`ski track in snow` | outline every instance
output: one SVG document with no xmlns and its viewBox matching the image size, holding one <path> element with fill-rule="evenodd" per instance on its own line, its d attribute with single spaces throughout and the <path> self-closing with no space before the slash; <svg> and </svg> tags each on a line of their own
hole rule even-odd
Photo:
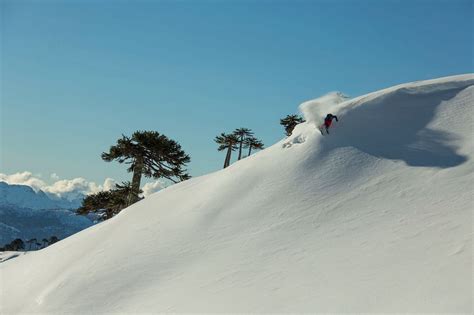
<svg viewBox="0 0 474 315">
<path fill-rule="evenodd" d="M 312 118 L 296 127 L 291 136 L 223 170 L 169 187 L 130 207 L 112 219 L 87 229 L 47 248 L 0 264 L 0 314 L 38 313 L 68 313 L 79 314 L 102 313 L 197 312 L 353 312 L 472 313 L 472 192 L 474 175 L 472 131 L 474 76 L 470 74 L 401 85 L 349 100 L 337 94 L 302 105 Z M 315 126 L 319 115 L 331 112 L 341 117 L 329 136 L 322 136 Z"/>
</svg>

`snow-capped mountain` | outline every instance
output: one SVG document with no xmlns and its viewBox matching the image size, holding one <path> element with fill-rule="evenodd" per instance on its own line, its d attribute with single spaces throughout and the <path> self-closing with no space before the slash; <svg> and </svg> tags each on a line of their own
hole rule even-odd
<svg viewBox="0 0 474 315">
<path fill-rule="evenodd" d="M 349 312 L 472 313 L 472 220 L 474 169 L 474 142 L 472 138 L 474 106 L 474 75 L 463 75 L 401 85 L 349 100 L 334 94 L 301 105 L 307 121 L 297 126 L 292 136 L 223 170 L 169 187 L 133 205 L 112 219 L 89 228 L 43 250 L 9 260 L 0 265 L 1 293 L 0 313 L 56 313 L 87 314 L 92 313 L 229 312 L 320 312 L 345 313 Z M 327 112 L 339 115 L 330 135 L 322 136 L 316 127 Z"/>
<path fill-rule="evenodd" d="M 75 233 L 92 225 L 93 223 L 89 218 L 76 215 L 73 211 L 81 205 L 79 200 L 71 201 L 59 198 L 53 199 L 41 190 L 35 192 L 31 187 L 24 185 L 11 185 L 4 182 L 0 182 L 0 247 L 8 243 L 14 239 L 20 238 L 24 240 L 35 238 L 37 239 L 48 238 L 54 235 L 61 239 Z"/>
<path fill-rule="evenodd" d="M 8 243 L 17 238 L 24 240 L 35 238 L 40 240 L 44 238 L 49 238 L 56 235 L 59 239 L 65 238 L 84 229 L 93 225 L 93 221 L 86 217 L 78 215 L 71 211 L 62 209 L 52 210 L 47 209 L 43 210 L 15 207 L 6 205 L 0 207 L 0 247 Z"/>
<path fill-rule="evenodd" d="M 68 209 L 72 210 L 80 207 L 82 199 L 78 198 L 72 201 L 67 199 L 50 196 L 40 190 L 36 191 L 31 188 L 30 186 L 10 184 L 0 181 L 0 206 L 10 206 L 40 210 L 38 209 Z"/>
</svg>

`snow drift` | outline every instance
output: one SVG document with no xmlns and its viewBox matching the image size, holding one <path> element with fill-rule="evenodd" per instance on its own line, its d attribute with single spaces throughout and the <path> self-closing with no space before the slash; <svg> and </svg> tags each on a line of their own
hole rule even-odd
<svg viewBox="0 0 474 315">
<path fill-rule="evenodd" d="M 210 312 L 472 312 L 472 213 L 473 153 L 472 128 L 474 75 L 464 75 L 407 84 L 326 106 L 326 102 L 317 101 L 302 108 L 318 115 L 331 111 L 341 117 L 330 136 L 322 136 L 311 121 L 297 126 L 292 136 L 219 172 L 196 178 L 165 189 L 130 207 L 115 218 L 87 229 L 43 250 L 12 259 L 0 265 L 1 313 L 75 313 Z"/>
<path fill-rule="evenodd" d="M 339 109 L 337 105 L 343 102 L 349 98 L 341 92 L 331 92 L 317 99 L 309 101 L 302 103 L 299 107 L 300 111 L 303 113 L 305 121 L 311 124 L 314 124 L 318 126 L 324 121 L 325 116 L 329 113 L 333 113 Z"/>
</svg>

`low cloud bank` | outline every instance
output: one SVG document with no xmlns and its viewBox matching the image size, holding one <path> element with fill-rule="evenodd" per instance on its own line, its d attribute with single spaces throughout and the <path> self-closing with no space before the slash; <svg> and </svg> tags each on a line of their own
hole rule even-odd
<svg viewBox="0 0 474 315">
<path fill-rule="evenodd" d="M 107 191 L 113 189 L 117 183 L 113 178 L 106 178 L 102 184 L 98 184 L 80 177 L 72 179 L 61 179 L 56 173 L 52 173 L 48 178 L 54 181 L 51 185 L 41 178 L 41 175 L 34 175 L 30 172 L 26 171 L 7 175 L 9 174 L 0 173 L 0 181 L 3 181 L 9 184 L 25 185 L 30 187 L 36 191 L 43 191 L 50 197 L 53 199 L 66 199 L 70 201 L 78 199 L 90 194 L 96 193 L 100 191 Z M 165 188 L 165 183 L 159 180 L 153 182 L 147 183 L 142 187 L 144 197 L 147 197 L 153 193 Z"/>
<path fill-rule="evenodd" d="M 145 198 L 158 191 L 165 188 L 165 183 L 159 180 L 158 180 L 154 182 L 147 183 L 142 187 L 143 193 L 143 197 L 145 197 Z"/>
<path fill-rule="evenodd" d="M 50 178 L 56 181 L 50 185 L 42 179 L 41 176 L 36 176 L 27 171 L 8 175 L 6 174 L 0 173 L 0 181 L 3 181 L 9 184 L 26 185 L 37 191 L 41 190 L 54 199 L 60 199 L 75 200 L 89 194 L 98 192 L 104 190 L 111 190 L 115 185 L 116 181 L 110 178 L 105 179 L 104 184 L 98 184 L 94 182 L 90 182 L 83 178 L 66 179 L 60 180 L 57 174 L 53 173 Z"/>
</svg>

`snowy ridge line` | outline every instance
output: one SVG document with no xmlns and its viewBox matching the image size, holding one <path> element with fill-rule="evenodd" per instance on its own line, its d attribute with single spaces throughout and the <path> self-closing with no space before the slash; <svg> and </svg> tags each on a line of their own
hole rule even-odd
<svg viewBox="0 0 474 315">
<path fill-rule="evenodd" d="M 349 104 L 349 107 L 357 106 L 361 104 L 372 100 L 383 95 L 391 93 L 401 89 L 404 89 L 418 93 L 423 92 L 427 93 L 440 88 L 443 90 L 474 85 L 474 76 L 473 72 L 468 74 L 456 75 L 426 80 L 415 81 L 401 84 L 370 93 L 350 99 L 345 102 L 341 103 L 341 107 L 345 107 Z"/>
<path fill-rule="evenodd" d="M 107 313 L 304 313 L 472 313 L 472 184 L 474 180 L 474 148 L 472 138 L 474 105 L 472 74 L 405 84 L 340 103 L 330 103 L 340 110 L 351 107 L 335 126 L 330 136 L 322 137 L 311 122 L 298 125 L 291 136 L 223 170 L 174 185 L 135 204 L 111 219 L 80 232 L 47 248 L 0 264 L 1 290 L 0 313 L 13 314 L 36 313 L 102 314 Z M 328 102 L 314 102 L 326 113 Z M 402 88 L 410 88 L 409 92 L 391 93 Z"/>
<path fill-rule="evenodd" d="M 331 113 L 339 115 L 339 117 L 343 117 L 361 105 L 369 103 L 381 98 L 389 97 L 391 94 L 399 92 L 414 93 L 418 95 L 437 91 L 438 92 L 455 89 L 465 88 L 474 84 L 474 74 L 464 74 L 434 79 L 404 83 L 350 99 L 341 92 L 332 92 L 316 99 L 310 100 L 302 103 L 298 108 L 305 118 L 306 123 L 299 124 L 294 130 L 292 135 L 280 141 L 277 145 L 288 148 L 295 144 L 302 143 L 313 134 L 314 127 L 320 127 L 327 113 Z M 340 128 L 340 124 L 335 123 L 332 128 L 336 129 Z M 341 123 L 344 124 L 344 117 Z"/>
</svg>

